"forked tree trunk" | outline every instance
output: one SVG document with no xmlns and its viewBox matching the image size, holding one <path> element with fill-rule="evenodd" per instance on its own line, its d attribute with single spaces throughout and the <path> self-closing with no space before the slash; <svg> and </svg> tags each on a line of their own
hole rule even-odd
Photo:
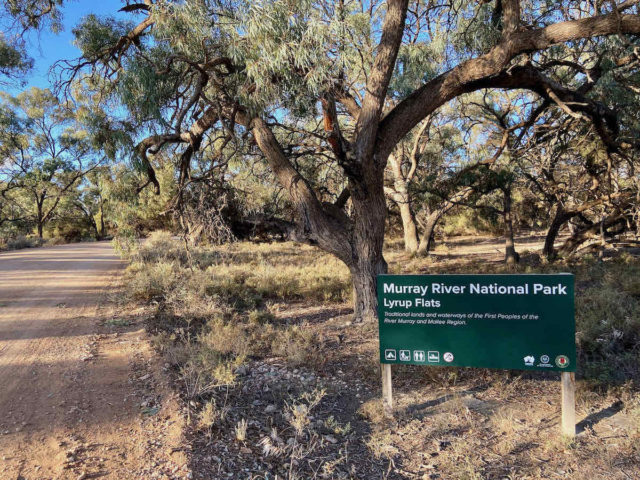
<svg viewBox="0 0 640 480">
<path fill-rule="evenodd" d="M 419 240 L 415 216 L 413 211 L 409 189 L 409 182 L 405 176 L 398 160 L 394 155 L 390 155 L 389 162 L 393 176 L 394 184 L 393 188 L 385 188 L 385 192 L 392 201 L 398 206 L 401 216 L 403 231 L 405 252 L 413 253 L 417 252 Z"/>
<path fill-rule="evenodd" d="M 92 228 L 94 231 L 94 235 L 96 240 L 100 240 L 100 233 L 96 222 L 94 218 L 90 215 L 89 221 L 90 221 Z"/>
<path fill-rule="evenodd" d="M 519 255 L 516 251 L 515 248 L 512 213 L 512 205 L 511 190 L 508 189 L 503 190 L 504 198 L 504 209 L 503 214 L 505 225 L 505 263 L 509 265 L 513 265 L 519 262 Z"/>
<path fill-rule="evenodd" d="M 425 223 L 420 242 L 418 249 L 418 253 L 422 254 L 426 254 L 430 252 L 433 248 L 434 244 L 435 232 L 436 227 L 443 214 L 441 211 L 435 211 L 430 214 L 427 218 Z"/>
<path fill-rule="evenodd" d="M 377 183 L 370 179 L 368 188 L 364 189 L 356 187 L 352 190 L 352 201 L 354 213 L 354 228 L 352 240 L 352 261 L 348 266 L 351 272 L 354 290 L 354 321 L 375 321 L 377 317 L 377 293 L 376 284 L 378 275 L 387 273 L 387 264 L 383 256 L 383 247 L 386 215 L 387 210 L 382 181 Z"/>
<path fill-rule="evenodd" d="M 407 202 L 398 203 L 402 221 L 404 240 L 404 247 L 406 252 L 414 253 L 418 251 L 418 232 L 414 215 L 407 197 Z"/>
</svg>

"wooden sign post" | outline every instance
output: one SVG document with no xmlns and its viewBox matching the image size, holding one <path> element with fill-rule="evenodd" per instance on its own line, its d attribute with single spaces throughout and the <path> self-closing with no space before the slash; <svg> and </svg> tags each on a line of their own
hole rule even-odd
<svg viewBox="0 0 640 480">
<path fill-rule="evenodd" d="M 575 408 L 575 373 L 577 360 L 575 337 L 574 278 L 571 274 L 463 275 L 379 275 L 377 279 L 380 362 L 381 367 L 384 413 L 392 416 L 393 408 L 391 364 L 397 364 L 442 367 L 468 367 L 534 371 L 557 372 L 561 374 L 561 403 L 562 411 L 561 432 L 570 438 L 576 435 Z"/>
<path fill-rule="evenodd" d="M 561 372 L 561 386 L 562 408 L 562 433 L 567 436 L 574 437 L 576 433 L 575 399 L 575 372 Z"/>
<path fill-rule="evenodd" d="M 390 417 L 393 416 L 393 402 L 392 385 L 392 381 L 391 364 L 381 364 L 382 378 L 383 407 L 385 415 Z"/>
<path fill-rule="evenodd" d="M 570 437 L 575 437 L 576 433 L 575 394 L 575 372 L 561 372 L 561 427 L 563 435 Z M 381 364 L 382 380 L 382 397 L 384 414 L 388 417 L 393 417 L 393 398 L 392 379 L 391 364 Z"/>
</svg>

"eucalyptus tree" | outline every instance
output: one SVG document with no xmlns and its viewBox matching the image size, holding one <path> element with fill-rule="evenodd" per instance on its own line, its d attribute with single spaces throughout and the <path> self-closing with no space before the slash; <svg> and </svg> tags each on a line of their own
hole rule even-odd
<svg viewBox="0 0 640 480">
<path fill-rule="evenodd" d="M 72 111 L 63 104 L 48 90 L 42 90 L 35 87 L 14 97 L 6 94 L 2 96 L 2 110 L 13 118 L 14 128 L 3 131 L 0 135 L 0 149 L 3 157 L 0 173 L 12 195 L 6 195 L 17 208 L 22 211 L 23 216 L 32 220 L 35 225 L 38 236 L 42 238 L 45 226 L 54 216 L 61 201 L 85 175 L 96 167 L 101 162 L 87 141 L 87 132 L 79 127 Z"/>
<path fill-rule="evenodd" d="M 510 131 L 510 141 L 513 148 L 514 168 L 529 187 L 545 203 L 550 215 L 547 223 L 547 232 L 542 253 L 550 260 L 556 256 L 555 244 L 561 229 L 568 225 L 573 236 L 574 232 L 598 230 L 593 224 L 600 224 L 602 218 L 608 218 L 612 225 L 621 223 L 625 212 L 636 197 L 638 191 L 634 179 L 638 162 L 637 147 L 623 149 L 607 145 L 607 138 L 598 134 L 594 125 L 583 118 L 569 114 L 558 107 L 542 102 L 536 110 L 536 121 L 527 123 L 526 127 L 517 132 Z M 589 237 L 585 234 L 580 242 L 572 240 L 561 248 L 563 253 L 569 253 Z M 625 119 L 622 115 L 621 127 L 625 127 Z"/>
<path fill-rule="evenodd" d="M 79 61 L 60 65 L 67 82 L 86 74 L 108 99 L 118 98 L 138 132 L 149 132 L 136 149 L 153 185 L 159 188 L 153 167 L 154 155 L 168 148 L 176 149 L 180 182 L 189 180 L 192 159 L 207 138 L 218 137 L 242 146 L 249 152 L 260 151 L 295 209 L 299 239 L 334 254 L 350 268 L 354 286 L 356 319 L 374 318 L 376 309 L 376 276 L 387 268 L 382 252 L 387 208 L 384 190 L 384 173 L 389 158 L 399 142 L 431 114 L 460 95 L 482 89 L 528 89 L 596 120 L 603 134 L 615 139 L 614 111 L 548 77 L 537 61 L 541 52 L 561 44 L 574 48 L 599 37 L 617 35 L 620 53 L 633 54 L 640 28 L 637 1 L 601 2 L 511 0 L 442 2 L 437 0 L 337 1 L 281 0 L 264 1 L 232 0 L 145 0 L 122 8 L 132 15 L 132 22 L 89 16 L 76 30 L 77 43 L 84 53 Z M 331 149 L 331 160 L 341 175 L 340 189 L 325 193 L 296 166 L 299 149 L 321 143 Z M 296 129 L 304 141 L 292 145 L 282 144 L 284 130 Z"/>
<path fill-rule="evenodd" d="M 34 0 L 30 1 L 14 0 L 5 0 L 0 7 L 0 50 L 0 84 L 4 84 L 19 80 L 33 67 L 33 61 L 28 55 L 25 47 L 24 34 L 31 29 L 39 30 L 45 27 L 57 32 L 61 25 L 60 7 L 63 0 Z"/>
<path fill-rule="evenodd" d="M 90 227 L 94 237 L 98 240 L 103 238 L 107 235 L 108 196 L 109 186 L 113 180 L 109 167 L 103 166 L 88 172 L 73 191 L 69 192 L 67 199 L 68 208 L 76 211 Z"/>
</svg>

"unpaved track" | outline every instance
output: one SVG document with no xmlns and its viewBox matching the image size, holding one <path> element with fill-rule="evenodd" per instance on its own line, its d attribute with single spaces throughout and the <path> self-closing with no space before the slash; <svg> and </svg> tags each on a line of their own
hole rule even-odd
<svg viewBox="0 0 640 480">
<path fill-rule="evenodd" d="M 183 458 L 172 458 L 172 445 L 179 441 L 181 427 L 175 413 L 175 402 L 158 392 L 163 391 L 157 380 L 161 375 L 156 367 L 141 324 L 131 315 L 122 319 L 113 307 L 102 305 L 110 292 L 117 295 L 117 277 L 124 266 L 108 242 L 96 242 L 17 251 L 0 254 L 0 479 L 5 480 L 104 478 L 151 478 L 154 473 L 160 478 L 181 478 Z M 163 476 L 161 464 L 176 470 L 175 475 Z M 133 326 L 118 328 L 114 324 L 128 323 Z M 147 404 L 153 407 L 150 411 L 143 408 Z"/>
</svg>

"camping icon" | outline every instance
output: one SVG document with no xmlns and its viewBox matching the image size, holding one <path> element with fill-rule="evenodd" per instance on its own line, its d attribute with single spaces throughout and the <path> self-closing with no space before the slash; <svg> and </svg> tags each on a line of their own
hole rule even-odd
<svg viewBox="0 0 640 480">
<path fill-rule="evenodd" d="M 386 349 L 385 352 L 385 359 L 389 361 L 395 361 L 397 357 L 396 356 L 396 350 L 394 349 Z"/>
</svg>

